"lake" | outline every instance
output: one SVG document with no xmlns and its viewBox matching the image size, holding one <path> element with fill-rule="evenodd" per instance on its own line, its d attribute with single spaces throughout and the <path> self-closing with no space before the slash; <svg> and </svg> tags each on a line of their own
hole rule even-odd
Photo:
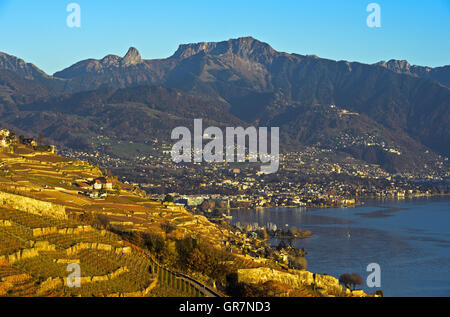
<svg viewBox="0 0 450 317">
<path fill-rule="evenodd" d="M 378 263 L 381 268 L 381 289 L 385 296 L 417 296 L 421 297 L 436 296 L 450 296 L 450 197 L 435 197 L 406 200 L 365 200 L 363 206 L 352 208 L 302 209 L 284 208 L 248 210 L 231 210 L 232 223 L 240 222 L 257 223 L 261 226 L 271 222 L 279 227 L 288 228 L 293 225 L 299 229 L 312 231 L 316 236 L 308 239 L 294 240 L 293 245 L 298 248 L 304 248 L 307 252 L 308 270 L 320 274 L 326 273 L 338 277 L 344 273 L 359 273 L 365 281 L 369 274 L 366 267 L 371 263 Z M 378 288 L 368 288 L 366 284 L 363 289 L 368 292 L 374 292 Z M 273 238 L 270 243 L 276 246 L 280 242 Z"/>
</svg>

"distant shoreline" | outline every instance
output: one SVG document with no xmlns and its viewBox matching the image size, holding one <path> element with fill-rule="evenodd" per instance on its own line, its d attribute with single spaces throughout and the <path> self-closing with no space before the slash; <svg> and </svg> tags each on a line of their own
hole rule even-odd
<svg viewBox="0 0 450 317">
<path fill-rule="evenodd" d="M 255 210 L 278 209 L 305 209 L 306 212 L 313 209 L 344 208 L 355 208 L 366 205 L 365 202 L 370 200 L 379 201 L 393 201 L 398 202 L 410 200 L 420 199 L 424 199 L 440 197 L 450 197 L 450 192 L 449 194 L 443 193 L 445 194 L 433 194 L 418 196 L 406 196 L 401 198 L 395 197 L 384 197 L 374 196 L 360 197 L 360 199 L 353 204 L 349 205 L 335 205 L 333 206 L 329 205 L 317 206 L 279 206 L 261 207 L 239 208 L 234 207 L 226 208 L 216 208 L 221 211 L 232 210 Z"/>
</svg>

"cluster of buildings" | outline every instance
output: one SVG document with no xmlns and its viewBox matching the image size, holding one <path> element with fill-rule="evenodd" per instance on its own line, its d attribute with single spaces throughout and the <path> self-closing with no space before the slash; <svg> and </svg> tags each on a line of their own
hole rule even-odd
<svg viewBox="0 0 450 317">
<path fill-rule="evenodd" d="M 111 151 L 105 151 L 102 146 L 107 146 L 111 140 L 101 140 L 105 143 L 91 153 L 71 151 L 67 151 L 65 155 L 89 161 L 106 168 L 114 174 L 120 176 L 122 181 L 141 188 L 151 195 L 162 198 L 169 193 L 174 193 L 175 202 L 196 210 L 209 212 L 215 209 L 238 208 L 293 207 L 350 206 L 356 204 L 359 197 L 395 197 L 399 198 L 427 194 L 429 188 L 423 183 L 416 183 L 409 181 L 410 174 L 391 174 L 377 165 L 359 161 L 349 156 L 343 158 L 336 156 L 336 152 L 331 149 L 309 146 L 300 151 L 280 153 L 280 167 L 277 173 L 270 175 L 260 174 L 260 163 L 241 163 L 237 164 L 217 163 L 194 163 L 178 164 L 173 162 L 170 155 L 171 142 L 149 141 L 151 152 L 129 153 L 128 157 L 113 155 Z M 378 139 L 370 137 L 360 139 L 343 138 L 339 146 L 345 146 L 355 142 L 364 142 L 378 145 Z M 393 149 L 385 145 L 388 150 Z"/>
<path fill-rule="evenodd" d="M 34 149 L 43 152 L 56 153 L 56 147 L 53 145 L 40 144 L 33 138 L 26 138 L 22 136 L 18 137 L 13 131 L 6 129 L 0 129 L 0 149 L 9 149 L 12 151 L 11 145 L 20 144 Z"/>
<path fill-rule="evenodd" d="M 91 198 L 98 199 L 102 199 L 107 198 L 108 192 L 113 190 L 113 186 L 112 181 L 105 177 L 100 177 L 93 179 L 84 179 L 75 181 L 74 185 L 82 190 L 80 193 Z"/>
</svg>

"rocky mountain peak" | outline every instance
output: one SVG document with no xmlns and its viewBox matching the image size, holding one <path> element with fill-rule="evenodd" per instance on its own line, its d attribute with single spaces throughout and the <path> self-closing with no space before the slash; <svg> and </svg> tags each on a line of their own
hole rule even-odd
<svg viewBox="0 0 450 317">
<path fill-rule="evenodd" d="M 399 72 L 409 72 L 411 66 L 408 61 L 404 60 L 389 60 L 387 64 L 389 69 Z"/>
<path fill-rule="evenodd" d="M 142 62 L 142 60 L 141 56 L 139 52 L 136 48 L 132 47 L 130 47 L 127 53 L 122 60 L 122 66 L 128 66 L 137 64 Z"/>
<path fill-rule="evenodd" d="M 183 59 L 199 54 L 214 55 L 216 56 L 229 54 L 230 55 L 236 55 L 244 58 L 253 59 L 258 59 L 263 56 L 266 57 L 275 54 L 276 52 L 269 44 L 259 41 L 251 37 L 243 37 L 235 39 L 231 39 L 227 41 L 217 42 L 203 42 L 192 44 L 181 44 L 178 49 L 172 57 L 172 58 Z"/>
<path fill-rule="evenodd" d="M 389 62 L 383 61 L 376 64 L 377 65 L 388 69 L 394 72 L 401 74 L 405 74 L 410 75 L 416 77 L 421 77 L 430 78 L 437 81 L 444 86 L 449 87 L 450 80 L 448 75 L 450 72 L 450 66 L 446 66 L 435 68 L 433 68 L 426 66 L 411 65 L 408 61 L 404 60 L 390 60 Z"/>
<path fill-rule="evenodd" d="M 396 60 L 392 59 L 387 62 L 385 61 L 377 62 L 379 63 L 375 64 L 386 68 L 392 71 L 399 73 L 404 73 L 409 74 L 412 66 L 410 65 L 408 61 L 404 60 Z"/>
<path fill-rule="evenodd" d="M 100 61 L 103 66 L 114 66 L 118 67 L 119 66 L 122 59 L 121 57 L 114 55 L 107 55 Z"/>
</svg>

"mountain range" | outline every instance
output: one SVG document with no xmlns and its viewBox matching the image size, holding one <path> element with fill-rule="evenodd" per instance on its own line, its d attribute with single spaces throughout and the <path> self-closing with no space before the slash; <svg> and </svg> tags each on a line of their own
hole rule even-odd
<svg viewBox="0 0 450 317">
<path fill-rule="evenodd" d="M 450 113 L 450 66 L 434 68 L 410 65 L 407 61 L 392 60 L 371 65 L 355 62 L 335 61 L 311 55 L 290 54 L 276 51 L 268 44 L 249 37 L 216 42 L 181 45 L 171 57 L 164 59 L 144 60 L 136 48 L 131 47 L 124 57 L 109 55 L 100 60 L 93 59 L 83 60 L 51 76 L 36 67 L 16 57 L 0 52 L 0 124 L 36 134 L 42 134 L 62 144 L 76 148 L 89 147 L 89 138 L 97 134 L 107 134 L 120 140 L 142 140 L 153 137 L 170 138 L 170 130 L 177 125 L 190 126 L 194 118 L 203 118 L 208 123 L 220 126 L 237 125 L 280 126 L 281 146 L 287 149 L 299 149 L 305 145 L 323 147 L 346 153 L 364 161 L 378 164 L 391 171 L 416 170 L 440 155 L 449 157 Z"/>
</svg>

